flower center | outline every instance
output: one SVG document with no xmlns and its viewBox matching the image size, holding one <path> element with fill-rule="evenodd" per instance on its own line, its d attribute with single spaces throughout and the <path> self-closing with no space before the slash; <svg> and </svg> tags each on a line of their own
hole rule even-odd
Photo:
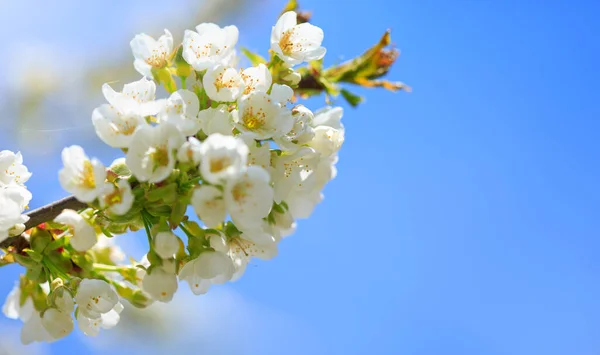
<svg viewBox="0 0 600 355">
<path fill-rule="evenodd" d="M 225 70 L 220 72 L 217 78 L 215 79 L 214 84 L 215 88 L 218 93 L 221 89 L 227 88 L 228 89 L 232 89 L 237 86 L 233 76 L 228 79 L 228 80 L 224 79 L 224 76 L 226 72 Z"/>
<path fill-rule="evenodd" d="M 169 162 L 169 152 L 166 146 L 162 145 L 155 148 L 153 150 L 150 154 L 150 158 L 154 163 L 154 170 L 155 170 L 160 167 L 168 166 Z"/>
<path fill-rule="evenodd" d="M 284 55 L 289 56 L 294 52 L 295 47 L 299 46 L 295 44 L 292 40 L 292 36 L 294 35 L 294 28 L 292 28 L 282 33 L 282 35 L 279 42 L 279 45 Z"/>
<path fill-rule="evenodd" d="M 231 165 L 231 160 L 229 157 L 225 156 L 220 158 L 215 159 L 211 159 L 210 164 L 210 172 L 213 173 L 219 172 L 221 171 L 230 165 Z"/>
<path fill-rule="evenodd" d="M 83 169 L 82 173 L 80 177 L 80 185 L 86 188 L 91 189 L 95 188 L 96 186 L 94 175 L 93 166 L 90 160 L 85 160 L 83 164 Z"/>
<path fill-rule="evenodd" d="M 243 204 L 248 196 L 248 190 L 253 186 L 248 182 L 243 182 L 236 184 L 232 189 L 231 193 L 234 200 L 235 201 L 240 204 Z"/>
<path fill-rule="evenodd" d="M 162 48 L 158 49 L 153 50 L 152 54 L 147 58 L 145 59 L 146 63 L 155 68 L 162 68 L 166 66 L 167 64 L 167 58 L 166 60 L 167 55 L 166 51 Z"/>
<path fill-rule="evenodd" d="M 266 114 L 261 108 L 255 115 L 253 107 L 247 107 L 244 111 L 242 119 L 244 126 L 251 130 L 258 129 L 265 125 Z"/>
<path fill-rule="evenodd" d="M 122 202 L 122 195 L 121 190 L 117 188 L 111 193 L 105 196 L 105 201 L 107 205 L 111 206 L 115 204 L 118 204 Z"/>
<path fill-rule="evenodd" d="M 121 123 L 115 123 L 111 125 L 113 130 L 116 134 L 119 134 L 128 136 L 134 133 L 137 127 L 137 123 L 130 120 L 127 120 Z"/>
</svg>

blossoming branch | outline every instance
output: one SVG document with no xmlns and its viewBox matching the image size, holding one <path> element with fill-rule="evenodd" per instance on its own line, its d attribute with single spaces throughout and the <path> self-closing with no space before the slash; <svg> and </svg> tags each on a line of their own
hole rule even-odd
<svg viewBox="0 0 600 355">
<path fill-rule="evenodd" d="M 57 340 L 71 333 L 76 325 L 86 335 L 94 336 L 118 324 L 124 300 L 137 307 L 145 307 L 154 302 L 170 302 L 183 279 L 195 294 L 205 294 L 212 286 L 241 278 L 251 258 L 270 259 L 277 255 L 278 242 L 295 231 L 298 219 L 308 218 L 323 196 L 323 187 L 336 176 L 337 154 L 345 138 L 341 107 L 327 107 L 314 111 L 296 102 L 301 98 L 324 93 L 328 99 L 340 95 L 354 106 L 362 99 L 341 86 L 347 83 L 393 90 L 408 89 L 402 84 L 382 80 L 398 53 L 385 48 L 391 43 L 388 31 L 375 46 L 348 62 L 323 70 L 323 31 L 294 11 L 285 11 L 271 30 L 269 61 L 250 50 L 242 50 L 252 65 L 241 69 L 237 49 L 238 27 L 205 23 L 185 32 L 182 43 L 176 46 L 168 29 L 158 39 L 139 33 L 130 43 L 134 59 L 133 65 L 142 77 L 119 88 L 106 84 L 101 88 L 107 102 L 94 109 L 91 119 L 100 140 L 125 154 L 107 166 L 75 145 L 62 150 L 63 167 L 58 174 L 60 185 L 73 196 L 24 215 L 32 196 L 25 184 L 31 176 L 20 153 L 0 151 L 0 247 L 5 251 L 0 265 L 21 264 L 26 270 L 7 299 L 2 311 L 7 317 L 24 321 L 20 339 L 25 343 Z M 123 253 L 112 241 L 113 235 L 143 230 L 148 240 L 148 252 L 141 261 L 126 264 Z M 157 85 L 162 85 L 169 96 L 157 98 Z M 188 205 L 195 213 L 187 216 Z"/>
</svg>

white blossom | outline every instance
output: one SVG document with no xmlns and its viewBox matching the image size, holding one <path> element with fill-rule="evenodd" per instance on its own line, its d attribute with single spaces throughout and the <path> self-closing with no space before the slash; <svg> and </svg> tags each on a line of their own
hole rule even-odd
<svg viewBox="0 0 600 355">
<path fill-rule="evenodd" d="M 270 89 L 272 82 L 272 77 L 269 69 L 262 63 L 257 66 L 248 68 L 242 70 L 241 75 L 244 82 L 245 86 L 243 93 L 244 95 L 248 95 L 254 92 L 260 91 L 261 92 L 266 92 Z"/>
<path fill-rule="evenodd" d="M 259 228 L 245 232 L 241 236 L 233 238 L 227 241 L 228 251 L 228 255 L 233 262 L 235 268 L 235 272 L 232 278 L 232 281 L 239 279 L 243 274 L 248 264 L 252 257 L 256 257 L 264 260 L 268 260 L 276 256 L 278 251 L 277 246 L 277 240 L 268 234 L 264 232 Z"/>
<path fill-rule="evenodd" d="M 89 158 L 80 146 L 69 146 L 62 151 L 63 166 L 58 175 L 62 188 L 92 208 L 80 214 L 70 209 L 63 210 L 48 227 L 54 238 L 69 237 L 69 243 L 57 256 L 73 259 L 83 270 L 75 280 L 60 284 L 63 273 L 72 274 L 58 259 L 50 265 L 52 293 L 47 282 L 38 286 L 36 280 L 26 280 L 38 270 L 30 270 L 8 295 L 2 310 L 7 317 L 24 321 L 21 342 L 52 341 L 68 336 L 74 328 L 74 317 L 80 330 L 91 337 L 117 325 L 123 309 L 119 294 L 136 306 L 172 301 L 180 280 L 187 282 L 194 294 L 205 294 L 212 285 L 238 280 L 252 258 L 267 260 L 278 255 L 278 242 L 295 231 L 297 219 L 309 217 L 317 204 L 323 200 L 322 188 L 337 175 L 338 152 L 344 141 L 343 110 L 339 107 L 326 107 L 314 113 L 302 105 L 291 106 L 296 99 L 293 88 L 301 80 L 301 71 L 294 71 L 294 65 L 324 58 L 323 30 L 308 23 L 298 24 L 296 12 L 288 11 L 280 17 L 271 32 L 271 49 L 276 61 L 240 70 L 236 48 L 238 29 L 234 26 L 221 27 L 212 23 L 204 23 L 185 33 L 181 49 L 182 58 L 195 70 L 186 78 L 181 77 L 182 88 L 163 98 L 156 98 L 157 71 L 174 77 L 186 75 L 187 66 L 172 62 L 175 56 L 173 37 L 167 29 L 157 40 L 141 32 L 130 41 L 135 68 L 143 77 L 137 81 L 125 84 L 120 92 L 105 84 L 101 87 L 107 103 L 93 109 L 92 122 L 102 142 L 125 152 L 126 157 L 115 160 L 108 171 L 99 160 Z M 0 241 L 23 232 L 29 217 L 23 214 L 32 197 L 25 184 L 31 176 L 20 154 L 5 150 L 0 152 Z M 110 238 L 96 233 L 135 231 L 151 225 L 149 253 L 139 263 L 132 260 L 132 266 L 120 265 L 126 257 Z M 189 241 L 186 254 L 182 240 L 170 229 L 191 216 L 177 214 L 182 211 L 181 201 L 190 204 L 199 219 L 199 225 L 189 224 L 189 233 L 204 238 Z M 177 200 L 164 198 L 153 209 L 141 203 L 155 200 L 157 187 L 176 188 Z M 89 258 L 89 267 L 79 263 L 79 257 Z M 273 81 L 271 70 L 277 73 L 277 82 Z M 39 255 L 30 252 L 32 262 Z M 39 246 L 32 239 L 32 249 Z"/>
<path fill-rule="evenodd" d="M 161 258 L 166 259 L 171 258 L 178 251 L 180 246 L 178 237 L 173 233 L 169 231 L 164 231 L 156 234 L 153 240 L 154 244 L 154 250 Z"/>
<path fill-rule="evenodd" d="M 213 229 L 214 230 L 207 230 L 205 233 L 205 237 L 209 242 L 211 248 L 218 252 L 225 253 L 229 253 L 229 248 L 227 244 L 227 240 L 225 235 L 221 231 Z"/>
<path fill-rule="evenodd" d="M 112 106 L 121 114 L 125 116 L 139 116 L 143 117 L 157 114 L 161 106 L 160 102 L 155 101 L 156 84 L 144 76 L 142 79 L 131 83 L 125 84 L 121 92 L 117 92 L 109 85 L 105 83 L 102 87 L 102 91 L 108 103 Z"/>
<path fill-rule="evenodd" d="M 316 205 L 323 200 L 323 195 L 320 190 L 316 189 L 312 189 L 307 191 L 300 189 L 292 189 L 286 198 L 286 203 L 288 204 L 290 213 L 297 219 L 304 219 L 310 217 Z"/>
<path fill-rule="evenodd" d="M 152 71 L 153 67 L 157 69 L 164 68 L 168 63 L 168 58 L 173 49 L 173 38 L 170 32 L 166 29 L 164 29 L 165 34 L 161 36 L 157 40 L 146 34 L 142 33 L 137 35 L 131 40 L 130 45 L 135 59 L 134 64 L 135 69 L 141 74 L 149 78 L 153 78 Z"/>
<path fill-rule="evenodd" d="M 241 96 L 245 89 L 245 83 L 240 72 L 233 68 L 221 65 L 217 65 L 207 70 L 203 78 L 203 85 L 209 98 L 214 101 L 221 102 L 229 102 L 236 101 Z"/>
<path fill-rule="evenodd" d="M 74 325 L 72 316 L 68 313 L 63 312 L 55 308 L 48 308 L 43 314 L 41 322 L 46 331 L 47 331 L 54 340 L 57 340 L 65 337 L 73 331 Z"/>
<path fill-rule="evenodd" d="M 324 37 L 323 32 L 320 28 L 309 23 L 297 24 L 297 14 L 293 11 L 288 11 L 279 18 L 271 33 L 271 48 L 277 55 L 280 58 L 289 65 L 294 65 L 323 58 L 326 52 L 325 48 L 321 46 Z"/>
<path fill-rule="evenodd" d="M 258 225 L 262 222 L 262 218 L 266 217 L 269 213 L 273 202 L 273 190 L 269 183 L 270 179 L 269 175 L 266 170 L 257 166 L 249 166 L 245 172 L 237 178 L 229 181 L 225 187 L 224 197 L 226 206 L 229 213 L 236 226 L 246 228 L 250 228 Z"/>
<path fill-rule="evenodd" d="M 247 161 L 248 166 L 253 165 L 259 166 L 268 171 L 269 171 L 270 167 L 271 154 L 270 149 L 270 145 L 269 141 L 257 142 L 251 134 L 244 134 L 239 137 L 245 142 L 249 149 L 249 153 Z"/>
<path fill-rule="evenodd" d="M 211 284 L 221 284 L 227 282 L 232 278 L 234 271 L 234 266 L 231 259 L 225 254 L 217 251 L 203 251 L 197 258 L 186 263 L 179 273 L 179 278 L 186 281 L 189 285 L 194 294 L 199 295 L 207 292 Z"/>
<path fill-rule="evenodd" d="M 142 182 L 147 181 L 153 183 L 159 182 L 167 178 L 172 172 L 175 165 L 175 159 L 174 152 L 184 143 L 185 138 L 179 130 L 174 126 L 168 123 L 164 123 L 157 126 L 146 126 L 135 132 L 133 137 L 132 144 L 126 155 L 126 163 L 135 177 Z"/>
<path fill-rule="evenodd" d="M 200 163 L 201 157 L 201 150 L 200 152 L 201 142 L 197 138 L 193 137 L 189 137 L 187 141 L 182 144 L 177 153 L 177 161 L 184 163 L 192 163 L 196 165 Z"/>
<path fill-rule="evenodd" d="M 106 170 L 103 164 L 98 160 L 94 158 L 90 160 L 80 146 L 74 145 L 63 149 L 61 156 L 64 167 L 59 172 L 59 181 L 64 190 L 73 194 L 79 201 L 88 203 L 93 201 L 104 193 L 105 189 Z"/>
<path fill-rule="evenodd" d="M 320 157 L 316 163 L 312 165 L 312 168 L 309 174 L 305 176 L 303 185 L 299 184 L 292 186 L 287 195 L 285 201 L 289 208 L 289 212 L 296 218 L 308 218 L 317 204 L 323 200 L 323 195 L 321 191 L 327 182 L 334 178 L 337 172 L 335 166 L 337 159 L 336 154 L 328 157 Z"/>
<path fill-rule="evenodd" d="M 180 130 L 185 136 L 194 136 L 201 128 L 201 123 L 197 117 L 200 106 L 198 98 L 194 93 L 188 90 L 182 89 L 171 94 L 169 98 L 163 101 L 163 105 L 157 116 L 160 122 L 167 122 L 172 124 Z"/>
<path fill-rule="evenodd" d="M 68 231 L 71 236 L 70 245 L 76 250 L 81 252 L 86 251 L 93 247 L 97 241 L 97 235 L 93 227 L 79 214 L 75 210 L 65 209 L 53 221 L 59 223 L 66 225 L 68 227 Z"/>
<path fill-rule="evenodd" d="M 10 319 L 19 319 L 24 322 L 25 322 L 30 318 L 34 311 L 34 307 L 33 302 L 31 297 L 26 297 L 24 304 L 21 305 L 21 289 L 19 283 L 17 282 L 7 297 L 3 306 L 2 311 L 5 316 Z"/>
<path fill-rule="evenodd" d="M 271 166 L 272 164 L 271 174 L 274 184 L 274 189 L 275 193 L 274 198 L 275 202 L 279 203 L 286 199 L 292 188 L 296 187 L 303 188 L 309 188 L 311 183 L 310 176 L 319 161 L 320 155 L 314 149 L 307 147 L 303 147 L 294 152 L 285 152 L 280 155 L 272 154 Z"/>
<path fill-rule="evenodd" d="M 328 157 L 336 153 L 337 153 L 344 141 L 344 132 L 328 126 L 317 126 L 314 130 L 315 135 L 313 139 L 307 145 L 313 148 L 323 156 Z"/>
<path fill-rule="evenodd" d="M 214 186 L 207 185 L 203 185 L 194 190 L 191 200 L 191 203 L 197 215 L 204 223 L 207 227 L 212 228 L 216 227 L 224 221 L 227 213 L 226 210 L 222 192 Z"/>
<path fill-rule="evenodd" d="M 206 138 L 202 144 L 200 149 L 201 155 L 200 171 L 202 175 L 203 179 L 213 184 L 218 184 L 230 179 L 234 178 L 244 171 L 246 165 L 248 153 L 248 148 L 244 142 L 240 139 L 235 137 L 222 135 L 218 133 L 215 133 Z"/>
<path fill-rule="evenodd" d="M 16 185 L 23 186 L 31 176 L 31 174 L 23 163 L 23 159 L 20 152 L 15 153 L 8 150 L 0 151 L 0 187 L 3 186 Z"/>
<path fill-rule="evenodd" d="M 10 186 L 4 188 L 0 187 L 0 213 L 0 241 L 1 241 L 14 234 L 12 230 L 17 225 L 23 224 L 29 220 L 28 216 L 22 214 L 24 207 L 29 201 L 31 195 L 25 188 L 18 186 Z"/>
<path fill-rule="evenodd" d="M 292 109 L 293 127 L 287 134 L 275 138 L 276 143 L 284 150 L 295 150 L 313 140 L 315 134 L 312 126 L 314 117 L 313 113 L 303 105 L 298 105 Z"/>
<path fill-rule="evenodd" d="M 117 215 L 124 215 L 130 210 L 134 201 L 134 197 L 129 182 L 124 179 L 120 179 L 116 185 L 107 182 L 106 184 L 105 194 L 99 199 L 101 208 L 107 208 L 110 213 Z"/>
<path fill-rule="evenodd" d="M 224 64 L 232 59 L 231 56 L 238 39 L 239 32 L 236 26 L 227 26 L 221 29 L 218 25 L 211 23 L 202 23 L 196 27 L 196 31 L 186 30 L 184 34 L 182 55 L 186 62 L 192 66 L 197 71 L 202 71 L 217 64 Z"/>
<path fill-rule="evenodd" d="M 66 314 L 69 314 L 73 312 L 75 306 L 72 294 L 68 290 L 63 287 L 59 287 L 52 292 L 51 296 L 54 296 L 54 304 L 57 310 Z"/>
<path fill-rule="evenodd" d="M 132 112 L 122 113 L 114 106 L 108 104 L 104 104 L 93 110 L 92 121 L 98 136 L 103 142 L 112 147 L 119 148 L 129 148 L 133 135 L 138 129 L 148 125 L 144 117 Z"/>
<path fill-rule="evenodd" d="M 115 245 L 114 238 L 108 238 L 103 234 L 99 234 L 97 243 L 91 250 L 95 252 L 103 255 L 107 255 L 110 261 L 116 264 L 122 262 L 126 259 L 126 255 L 120 247 L 121 246 Z"/>
<path fill-rule="evenodd" d="M 153 299 L 162 302 L 170 302 L 178 288 L 177 276 L 174 271 L 174 266 L 172 266 L 166 261 L 162 262 L 168 264 L 160 267 L 153 267 L 150 272 L 145 274 L 143 278 L 142 285 L 143 290 L 149 294 Z"/>
<path fill-rule="evenodd" d="M 292 101 L 294 93 L 292 88 L 286 85 L 277 84 L 273 84 L 270 95 L 274 101 L 279 103 L 283 106 Z"/>
<path fill-rule="evenodd" d="M 101 328 L 104 329 L 110 329 L 116 326 L 120 319 L 120 314 L 123 309 L 123 305 L 119 301 L 110 311 L 101 314 L 99 318 L 90 318 L 85 315 L 85 313 L 79 312 L 77 315 L 77 321 L 79 329 L 87 336 L 97 336 Z"/>
<path fill-rule="evenodd" d="M 253 134 L 256 139 L 266 139 L 286 134 L 293 127 L 293 121 L 290 109 L 281 107 L 281 105 L 268 94 L 261 92 L 256 92 L 242 98 L 239 102 L 239 108 L 237 113 L 234 117 L 234 121 L 238 130 Z"/>
<path fill-rule="evenodd" d="M 343 114 L 343 108 L 339 107 L 332 107 L 328 106 L 315 111 L 315 116 L 313 120 L 313 127 L 324 126 L 328 126 L 335 129 L 339 131 L 344 131 L 344 127 L 341 121 Z"/>
<path fill-rule="evenodd" d="M 30 344 L 34 342 L 51 342 L 55 340 L 55 339 L 46 329 L 43 325 L 42 320 L 40 313 L 36 311 L 32 311 L 31 316 L 25 321 L 23 326 L 21 332 L 20 338 L 22 343 L 26 345 Z"/>
<path fill-rule="evenodd" d="M 215 133 L 219 133 L 223 135 L 232 135 L 232 132 L 234 124 L 234 115 L 237 115 L 237 110 L 229 111 L 227 105 L 222 104 L 214 108 L 210 108 L 200 111 L 198 117 L 202 124 L 202 129 L 206 135 L 211 135 Z"/>
<path fill-rule="evenodd" d="M 277 228 L 277 232 L 282 237 L 286 236 L 290 233 L 287 231 L 292 231 L 295 227 L 295 221 L 293 215 L 286 209 L 280 207 L 280 209 L 273 209 L 270 215 L 272 218 L 273 223 L 272 227 Z"/>
<path fill-rule="evenodd" d="M 92 319 L 99 319 L 101 316 L 121 307 L 118 296 L 112 286 L 105 281 L 96 279 L 83 279 L 80 283 L 75 298 L 78 308 L 78 313 L 82 316 Z"/>
</svg>

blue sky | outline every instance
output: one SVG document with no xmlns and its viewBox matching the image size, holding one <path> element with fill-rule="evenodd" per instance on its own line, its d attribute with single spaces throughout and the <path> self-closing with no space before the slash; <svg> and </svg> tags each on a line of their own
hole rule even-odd
<svg viewBox="0 0 600 355">
<path fill-rule="evenodd" d="M 298 232 L 280 244 L 280 255 L 270 262 L 256 262 L 240 281 L 217 290 L 214 296 L 194 298 L 183 295 L 174 307 L 190 309 L 192 320 L 171 327 L 187 329 L 192 338 L 214 334 L 206 354 L 330 354 L 591 355 L 600 352 L 600 265 L 598 261 L 600 218 L 600 151 L 597 144 L 600 127 L 597 19 L 600 3 L 591 1 L 368 1 L 329 1 L 305 0 L 300 4 L 314 12 L 313 22 L 324 29 L 329 64 L 357 54 L 378 39 L 386 28 L 392 28 L 392 37 L 402 54 L 389 77 L 412 85 L 412 94 L 356 89 L 368 99 L 359 109 L 345 108 L 346 142 L 341 152 L 338 177 L 325 189 L 325 199 L 309 220 L 302 221 Z M 239 22 L 242 45 L 266 52 L 269 32 L 282 2 L 260 1 L 249 19 Z M 91 38 L 117 38 L 124 43 L 112 44 L 108 39 L 98 40 L 104 45 L 127 49 L 128 38 L 145 28 L 125 22 L 135 10 L 107 11 L 101 15 L 125 33 L 92 26 L 79 28 Z M 30 186 L 39 205 L 63 195 L 54 176 L 59 167 L 58 156 L 31 163 L 35 175 Z M 83 52 L 89 44 L 80 41 L 69 44 L 65 22 L 47 20 L 45 38 L 53 38 L 58 46 L 72 45 L 74 50 Z M 90 345 L 76 335 L 49 347 L 50 354 L 80 351 Z M 0 293 L 8 293 L 18 269 L 3 269 Z M 96 146 L 89 148 L 108 162 L 115 155 Z M 84 142 L 74 134 L 60 135 L 65 145 Z M 173 345 L 202 351 L 202 346 L 180 339 Z M 312 109 L 323 105 L 321 100 L 310 100 Z M 203 333 L 207 322 L 214 326 L 213 332 Z M 8 149 L 23 149 L 9 140 Z M 17 328 L 16 321 L 0 323 Z"/>
</svg>

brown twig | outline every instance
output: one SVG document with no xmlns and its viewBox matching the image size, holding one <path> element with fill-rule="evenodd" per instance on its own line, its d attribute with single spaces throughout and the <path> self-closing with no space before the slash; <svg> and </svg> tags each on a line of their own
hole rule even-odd
<svg viewBox="0 0 600 355">
<path fill-rule="evenodd" d="M 31 211 L 26 214 L 30 218 L 25 224 L 27 230 L 45 222 L 53 220 L 57 216 L 65 209 L 79 210 L 88 206 L 87 204 L 80 202 L 73 196 L 69 196 L 51 203 Z M 27 240 L 21 235 L 10 237 L 1 242 L 0 243 L 0 248 L 6 249 L 12 246 L 20 250 L 28 245 Z"/>
</svg>

